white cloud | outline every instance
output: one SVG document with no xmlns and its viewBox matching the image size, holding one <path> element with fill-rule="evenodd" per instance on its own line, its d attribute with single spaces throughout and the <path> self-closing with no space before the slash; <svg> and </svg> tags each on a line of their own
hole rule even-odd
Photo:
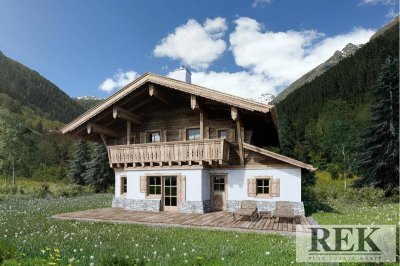
<svg viewBox="0 0 400 266">
<path fill-rule="evenodd" d="M 119 71 L 110 78 L 106 78 L 99 86 L 99 89 L 106 92 L 110 94 L 113 91 L 121 88 L 128 84 L 134 80 L 140 75 L 134 71 L 132 71 L 122 72 L 121 70 L 117 70 Z"/>
<path fill-rule="evenodd" d="M 373 6 L 380 4 L 388 6 L 388 11 L 386 15 L 387 18 L 391 19 L 399 15 L 398 8 L 397 3 L 398 5 L 398 1 L 392 0 L 361 0 L 358 4 L 359 6 L 370 5 L 375 5 Z"/>
<path fill-rule="evenodd" d="M 259 6 L 264 6 L 266 4 L 271 4 L 272 2 L 272 0 L 254 0 L 252 6 L 254 8 L 258 7 Z"/>
<path fill-rule="evenodd" d="M 254 73 L 265 75 L 269 80 L 273 80 L 279 84 L 284 85 L 292 82 L 310 70 L 326 60 L 337 50 L 343 49 L 346 44 L 351 43 L 358 44 L 367 42 L 374 31 L 372 30 L 360 28 L 354 28 L 351 32 L 330 37 L 325 37 L 325 35 L 314 30 L 295 31 L 291 30 L 283 32 L 262 31 L 262 25 L 255 20 L 245 17 L 241 17 L 235 21 L 236 25 L 235 31 L 230 34 L 230 42 L 232 51 L 237 65 L 245 68 Z"/>
<path fill-rule="evenodd" d="M 242 97 L 249 98 L 256 98 L 260 96 L 260 94 L 268 92 L 276 95 L 276 91 L 275 89 L 278 84 L 278 82 L 269 79 L 265 76 L 261 74 L 253 74 L 246 71 L 236 72 L 231 73 L 229 72 L 219 72 L 211 71 L 207 72 L 201 71 L 196 72 L 192 72 L 191 80 L 193 84 L 199 85 L 216 90 Z M 174 72 L 170 72 L 167 76 L 172 78 L 176 77 L 174 76 Z"/>
<path fill-rule="evenodd" d="M 392 4 L 393 0 L 361 0 L 359 4 L 361 5 L 366 4 L 370 4 L 374 5 L 381 4 L 388 5 Z"/>
<path fill-rule="evenodd" d="M 268 93 L 276 95 L 280 90 L 332 56 L 336 50 L 341 50 L 349 43 L 357 44 L 366 43 L 373 34 L 375 30 L 360 28 L 354 28 L 349 32 L 332 36 L 328 36 L 315 30 L 303 30 L 299 31 L 291 30 L 281 32 L 267 31 L 263 29 L 263 25 L 251 18 L 241 17 L 235 21 L 236 26 L 234 31 L 229 34 L 230 50 L 234 57 L 237 66 L 242 67 L 243 71 L 233 72 L 222 71 L 224 72 L 207 71 L 198 67 L 192 74 L 192 83 L 218 90 L 246 98 L 258 98 L 261 94 Z M 223 33 L 227 30 L 225 19 L 220 18 L 206 21 L 203 26 L 194 21 L 194 27 L 199 29 L 203 32 L 207 32 L 208 36 L 214 33 Z M 179 59 L 185 62 L 189 61 L 180 54 L 173 59 Z M 171 38 L 177 39 L 179 26 Z M 167 43 L 171 44 L 167 37 L 160 45 Z M 187 30 L 190 21 L 182 27 Z M 185 45 L 194 49 L 192 43 Z M 209 37 L 213 40 L 219 37 Z M 173 51 L 180 50 L 175 47 Z M 206 57 L 206 53 L 201 56 Z M 210 63 L 204 65 L 208 67 Z M 171 54 L 167 55 L 172 58 Z"/>
<path fill-rule="evenodd" d="M 159 44 L 154 49 L 153 54 L 157 57 L 168 57 L 175 60 L 179 60 L 184 64 L 196 69 L 205 69 L 209 67 L 212 62 L 219 58 L 226 49 L 226 43 L 222 38 L 227 29 L 226 20 L 220 17 L 213 19 L 207 19 L 203 25 L 200 25 L 196 20 L 190 19 L 187 23 L 176 28 L 174 32 L 163 38 Z"/>
</svg>

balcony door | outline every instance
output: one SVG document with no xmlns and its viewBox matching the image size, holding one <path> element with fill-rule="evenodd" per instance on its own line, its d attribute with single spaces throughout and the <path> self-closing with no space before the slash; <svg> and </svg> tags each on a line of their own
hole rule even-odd
<svg viewBox="0 0 400 266">
<path fill-rule="evenodd" d="M 225 208 L 227 197 L 227 192 L 226 185 L 227 179 L 226 175 L 211 175 L 211 196 L 212 210 L 215 211 L 223 211 Z"/>
<path fill-rule="evenodd" d="M 178 191 L 177 182 L 177 176 L 164 176 L 163 179 L 163 192 L 162 196 L 163 210 L 166 211 L 177 211 L 178 209 L 178 196 L 177 189 Z"/>
</svg>

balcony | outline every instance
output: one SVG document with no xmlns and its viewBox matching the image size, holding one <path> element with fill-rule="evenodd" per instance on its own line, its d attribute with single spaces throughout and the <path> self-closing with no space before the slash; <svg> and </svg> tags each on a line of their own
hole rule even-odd
<svg viewBox="0 0 400 266">
<path fill-rule="evenodd" d="M 108 153 L 110 166 L 115 168 L 126 167 L 170 166 L 193 165 L 201 165 L 205 164 L 212 165 L 222 165 L 227 164 L 229 157 L 229 143 L 223 139 L 209 139 L 207 140 L 184 141 L 172 142 L 152 143 L 140 144 L 124 145 L 108 146 Z"/>
</svg>

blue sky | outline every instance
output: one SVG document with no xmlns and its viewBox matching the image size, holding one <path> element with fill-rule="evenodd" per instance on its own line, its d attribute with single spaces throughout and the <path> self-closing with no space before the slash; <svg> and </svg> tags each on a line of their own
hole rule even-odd
<svg viewBox="0 0 400 266">
<path fill-rule="evenodd" d="M 288 0 L 174 1 L 153 0 L 141 1 L 41 1 L 1 0 L 0 5 L 0 50 L 8 56 L 37 71 L 73 97 L 87 95 L 106 97 L 129 81 L 146 72 L 169 75 L 170 71 L 184 64 L 193 70 L 192 82 L 242 96 L 255 98 L 262 93 L 277 93 L 297 78 L 325 60 L 348 42 L 365 43 L 373 32 L 389 21 L 398 11 L 397 1 L 385 0 L 344 0 L 330 1 L 314 0 L 292 1 Z"/>
</svg>

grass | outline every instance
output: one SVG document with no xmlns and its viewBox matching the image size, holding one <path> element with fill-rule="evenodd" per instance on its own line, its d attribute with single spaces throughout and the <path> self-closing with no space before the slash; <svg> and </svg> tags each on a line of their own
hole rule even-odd
<svg viewBox="0 0 400 266">
<path fill-rule="evenodd" d="M 137 225 L 62 221 L 50 219 L 51 215 L 58 213 L 104 207 L 109 207 L 112 196 L 104 193 L 91 196 L 83 196 L 74 198 L 46 199 L 28 199 L 21 197 L 10 196 L 3 198 L 0 202 L 0 241 L 5 245 L 15 247 L 17 251 L 4 265 L 11 265 L 18 262 L 23 264 L 35 263 L 64 265 L 68 264 L 75 265 L 108 265 L 119 261 L 120 265 L 144 264 L 149 265 L 181 265 L 186 263 L 192 265 L 283 265 L 295 261 L 295 245 L 294 238 L 277 235 L 270 235 L 175 228 L 155 228 Z M 130 264 L 121 264 L 122 261 Z"/>
<path fill-rule="evenodd" d="M 184 265 L 282 265 L 295 264 L 295 238 L 276 234 L 261 234 L 181 228 L 157 228 L 131 224 L 99 223 L 55 220 L 50 217 L 54 214 L 95 208 L 110 207 L 112 194 L 95 194 L 68 198 L 59 197 L 35 198 L 23 195 L 0 196 L 0 265 L 2 260 L 5 265 Z M 330 199 L 323 203 L 325 208 L 316 208 L 312 202 L 307 203 L 312 210 L 312 215 L 319 224 L 398 224 L 399 220 L 398 204 L 385 204 L 373 205 L 348 202 Z M 318 173 L 318 181 L 315 189 L 337 190 L 339 197 L 343 192 L 342 180 L 331 180 L 327 173 Z"/>
</svg>

